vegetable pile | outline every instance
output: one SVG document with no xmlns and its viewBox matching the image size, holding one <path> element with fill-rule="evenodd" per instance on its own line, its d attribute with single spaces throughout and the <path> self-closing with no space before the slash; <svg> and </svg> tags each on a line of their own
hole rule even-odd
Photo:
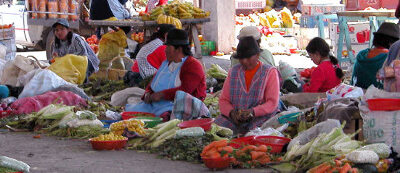
<svg viewBox="0 0 400 173">
<path fill-rule="evenodd" d="M 111 132 L 111 133 L 104 135 L 99 135 L 98 137 L 92 138 L 90 139 L 93 141 L 112 141 L 127 140 L 127 138 L 122 136 L 123 135 L 118 135 Z"/>
<path fill-rule="evenodd" d="M 92 100 L 96 102 L 99 101 L 110 101 L 111 99 L 112 94 L 113 94 L 118 91 L 120 91 L 127 88 L 129 86 L 126 86 L 122 80 L 117 81 L 101 79 L 96 79 L 91 82 L 87 84 L 80 85 L 79 87 L 84 89 L 85 93 L 90 96 L 93 96 Z"/>
<path fill-rule="evenodd" d="M 228 72 L 227 72 L 217 64 L 213 64 L 212 63 L 211 68 L 210 67 L 207 71 L 207 76 L 214 77 L 212 78 L 224 80 L 227 78 L 228 74 Z"/>
<path fill-rule="evenodd" d="M 139 120 L 133 119 L 131 120 L 127 120 L 116 122 L 111 124 L 110 128 L 111 132 L 117 135 L 122 135 L 125 129 L 131 132 L 134 132 L 142 136 L 143 136 L 146 134 L 144 130 L 144 122 Z"/>
</svg>

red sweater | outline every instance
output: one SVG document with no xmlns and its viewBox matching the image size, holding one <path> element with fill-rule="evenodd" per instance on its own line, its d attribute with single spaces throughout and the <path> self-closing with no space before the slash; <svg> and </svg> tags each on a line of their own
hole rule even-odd
<svg viewBox="0 0 400 173">
<path fill-rule="evenodd" d="M 150 65 L 157 69 L 161 66 L 162 62 L 166 60 L 166 56 L 165 52 L 166 46 L 164 45 L 159 47 L 150 54 L 147 56 L 147 60 Z M 134 64 L 131 69 L 134 73 L 135 72 L 139 73 L 139 67 L 137 61 L 135 60 Z"/>
<path fill-rule="evenodd" d="M 189 56 L 183 64 L 181 68 L 180 74 L 181 86 L 178 87 L 165 90 L 161 91 L 164 93 L 164 99 L 167 100 L 173 101 L 175 97 L 175 93 L 178 91 L 183 91 L 190 94 L 195 97 L 203 101 L 205 99 L 206 95 L 206 79 L 203 67 L 200 62 L 193 57 Z M 151 88 L 151 84 L 149 84 L 146 89 L 145 95 L 147 93 L 154 93 Z"/>
<path fill-rule="evenodd" d="M 330 61 L 322 61 L 318 66 L 313 72 L 311 76 L 310 82 L 304 85 L 303 88 L 304 92 L 325 92 L 335 87 L 341 83 L 341 79 L 339 79 L 336 75 L 335 69 Z"/>
</svg>

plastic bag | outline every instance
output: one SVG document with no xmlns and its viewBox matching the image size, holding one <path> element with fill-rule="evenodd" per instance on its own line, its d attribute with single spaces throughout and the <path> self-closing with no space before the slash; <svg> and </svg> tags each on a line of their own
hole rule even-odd
<svg viewBox="0 0 400 173">
<path fill-rule="evenodd" d="M 74 93 L 78 95 L 84 99 L 87 100 L 91 100 L 84 91 L 84 90 L 80 88 L 77 86 L 70 84 L 65 84 L 67 85 L 63 85 L 57 88 L 50 90 L 54 92 L 57 91 L 69 91 Z"/>
<path fill-rule="evenodd" d="M 120 30 L 116 32 L 112 31 L 105 34 L 102 37 L 99 44 L 99 49 L 98 58 L 100 59 L 100 63 L 99 68 L 104 69 L 108 67 L 110 61 L 115 57 L 119 56 L 121 50 L 127 47 L 127 37 L 123 30 Z M 122 69 L 123 65 L 119 61 L 113 63 L 113 67 L 118 69 Z"/>
<path fill-rule="evenodd" d="M 280 61 L 279 64 L 279 71 L 281 75 L 283 80 L 285 80 L 297 74 L 297 73 L 294 68 L 287 63 L 283 61 Z"/>
<path fill-rule="evenodd" d="M 0 59 L 4 60 L 6 56 L 7 52 L 7 47 L 5 45 L 1 44 L 0 45 Z"/>
<path fill-rule="evenodd" d="M 245 136 L 275 136 L 284 137 L 284 135 L 279 131 L 273 128 L 268 128 L 261 130 L 263 129 L 257 128 L 255 129 L 254 129 L 247 133 Z"/>
<path fill-rule="evenodd" d="M 358 87 L 347 85 L 342 83 L 340 84 L 334 88 L 326 92 L 327 98 L 329 100 L 334 100 L 340 98 L 355 98 L 362 97 L 364 94 L 363 89 Z"/>
<path fill-rule="evenodd" d="M 104 126 L 102 122 L 99 120 L 98 119 L 92 120 L 85 119 L 81 120 L 77 118 L 70 121 L 67 123 L 68 127 L 75 128 L 82 126 L 88 125 L 91 126 L 97 126 L 102 127 Z"/>
<path fill-rule="evenodd" d="M 8 105 L 14 103 L 17 99 L 18 98 L 12 97 L 8 97 L 3 99 L 2 98 L 1 103 L 3 103 Z"/>
<path fill-rule="evenodd" d="M 82 120 L 84 119 L 93 120 L 97 119 L 97 115 L 90 111 L 85 110 L 83 111 L 77 111 L 76 114 L 78 119 Z"/>
<path fill-rule="evenodd" d="M 117 92 L 113 94 L 111 98 L 111 102 L 110 104 L 114 106 L 125 106 L 127 103 L 128 98 L 132 97 L 136 97 L 140 99 L 144 94 L 145 92 L 145 90 L 135 87 L 131 87 L 133 88 L 127 88 L 123 90 Z"/>
<path fill-rule="evenodd" d="M 75 84 L 82 84 L 84 81 L 86 77 L 86 73 L 88 65 L 88 60 L 86 56 L 80 56 L 69 54 L 68 54 L 63 57 L 61 57 L 55 58 L 55 62 L 47 69 L 52 71 L 62 78 L 66 81 Z"/>
<path fill-rule="evenodd" d="M 199 127 L 193 127 L 189 128 L 183 129 L 176 131 L 176 133 L 175 137 L 178 138 L 188 136 L 194 137 L 203 136 L 205 134 L 205 130 L 204 132 L 203 128 Z"/>
<path fill-rule="evenodd" d="M 389 92 L 382 90 L 381 90 L 377 88 L 372 85 L 367 89 L 367 90 L 363 98 L 363 101 L 365 101 L 369 99 L 380 98 L 400 98 L 400 93 L 398 92 Z"/>
<path fill-rule="evenodd" d="M 0 84 L 6 85 L 17 86 L 17 84 L 19 72 L 20 71 L 18 67 L 14 65 L 13 61 L 7 61 L 7 62 L 4 66 L 2 73 L 3 73 L 2 76 Z"/>
<path fill-rule="evenodd" d="M 309 129 L 298 134 L 298 136 L 291 140 L 291 141 L 288 146 L 288 150 L 290 150 L 294 144 L 299 143 L 299 145 L 303 145 L 306 144 L 315 138 L 322 133 L 327 133 L 331 132 L 334 128 L 342 126 L 338 120 L 329 119 L 325 121 L 317 124 Z"/>
<path fill-rule="evenodd" d="M 5 64 L 8 62 L 0 58 L 0 80 L 2 77 L 4 67 L 5 69 Z"/>
<path fill-rule="evenodd" d="M 47 92 L 64 85 L 69 84 L 69 83 L 50 70 L 37 70 L 34 75 L 32 79 L 26 84 L 22 92 L 19 96 L 18 98 L 21 99 L 21 98 L 30 97 L 42 94 Z"/>
<path fill-rule="evenodd" d="M 11 103 L 11 108 L 16 111 L 17 114 L 29 114 L 33 112 L 37 112 L 48 105 L 53 104 L 54 101 L 57 101 L 57 103 L 63 103 L 64 105 L 71 106 L 87 106 L 87 105 L 86 101 L 79 96 L 71 92 L 67 91 L 59 91 L 57 92 L 50 92 L 40 95 L 33 97 L 28 97 L 20 99 L 19 99 L 12 104 Z"/>
<path fill-rule="evenodd" d="M 12 169 L 19 171 L 21 171 L 25 173 L 28 173 L 30 168 L 30 166 L 25 163 L 21 161 L 19 161 L 15 159 L 4 156 L 0 156 L 0 166 Z"/>
<path fill-rule="evenodd" d="M 122 117 L 119 113 L 108 110 L 107 109 L 106 113 L 105 113 L 107 118 L 114 120 L 121 120 L 122 118 Z"/>
</svg>

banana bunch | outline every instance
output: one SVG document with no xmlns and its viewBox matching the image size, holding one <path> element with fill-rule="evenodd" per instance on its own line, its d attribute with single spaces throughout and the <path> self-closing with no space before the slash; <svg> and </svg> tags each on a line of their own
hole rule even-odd
<svg viewBox="0 0 400 173">
<path fill-rule="evenodd" d="M 140 135 L 145 136 L 144 125 L 143 121 L 132 119 L 134 120 L 127 120 L 116 122 L 111 124 L 110 127 L 111 132 L 117 135 L 122 135 L 122 134 L 126 127 L 129 131 L 130 131 L 138 133 Z"/>
<path fill-rule="evenodd" d="M 156 8 L 151 11 L 150 18 L 151 20 L 155 20 L 157 19 L 159 15 L 164 14 L 165 14 L 164 8 L 162 7 L 158 7 Z"/>
<path fill-rule="evenodd" d="M 290 10 L 285 7 L 286 8 L 283 8 L 280 12 L 281 17 L 282 19 L 282 23 L 283 27 L 288 28 L 294 27 L 293 26 L 294 22 L 292 14 Z"/>
<path fill-rule="evenodd" d="M 190 10 L 191 9 L 187 6 L 183 4 L 181 4 L 178 6 L 179 18 L 182 19 L 192 19 L 193 17 L 191 13 L 189 12 Z"/>
<path fill-rule="evenodd" d="M 165 15 L 159 15 L 159 16 L 156 21 L 157 21 L 158 24 L 169 24 L 176 25 L 174 26 L 178 29 L 182 29 L 182 25 L 180 20 L 174 17 Z"/>
</svg>

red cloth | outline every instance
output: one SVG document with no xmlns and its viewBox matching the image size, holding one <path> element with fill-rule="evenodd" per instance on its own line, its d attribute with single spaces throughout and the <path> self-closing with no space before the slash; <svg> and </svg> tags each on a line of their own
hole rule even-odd
<svg viewBox="0 0 400 173">
<path fill-rule="evenodd" d="M 137 62 L 135 59 L 133 66 L 131 67 L 131 71 L 134 72 L 139 73 L 139 67 Z"/>
<path fill-rule="evenodd" d="M 168 0 L 159 0 L 158 4 L 156 5 L 159 6 L 168 4 Z"/>
<path fill-rule="evenodd" d="M 178 87 L 165 90 L 161 91 L 164 93 L 164 99 L 167 100 L 173 101 L 175 97 L 175 93 L 178 91 L 182 91 L 192 95 L 193 96 L 203 101 L 205 101 L 204 100 L 206 96 L 206 79 L 203 67 L 200 62 L 193 57 L 189 56 L 183 64 L 181 68 L 180 74 L 181 86 Z M 145 94 L 150 93 L 154 93 L 151 88 L 151 83 L 147 86 Z M 144 98 L 144 94 L 142 98 L 143 100 Z"/>
<path fill-rule="evenodd" d="M 330 61 L 324 61 L 312 72 L 310 82 L 304 85 L 303 88 L 304 92 L 325 92 L 335 87 L 341 83 L 341 79 L 339 79 L 336 75 L 335 69 Z"/>
<path fill-rule="evenodd" d="M 166 56 L 165 52 L 166 46 L 165 45 L 158 47 L 156 50 L 147 56 L 147 60 L 151 66 L 152 64 L 152 66 L 157 69 L 161 66 L 162 62 L 166 60 Z"/>
</svg>

